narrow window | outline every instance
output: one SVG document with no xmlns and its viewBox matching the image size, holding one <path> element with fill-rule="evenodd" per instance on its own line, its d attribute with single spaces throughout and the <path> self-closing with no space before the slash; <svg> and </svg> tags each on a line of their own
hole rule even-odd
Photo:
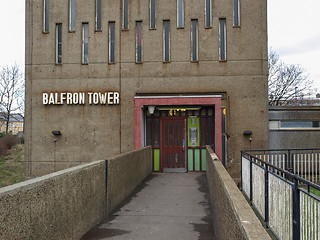
<svg viewBox="0 0 320 240">
<path fill-rule="evenodd" d="M 128 0 L 123 0 L 123 11 L 122 15 L 123 13 L 122 20 L 122 28 L 123 30 L 127 30 L 129 29 L 128 16 Z"/>
<path fill-rule="evenodd" d="M 168 20 L 164 20 L 163 23 L 163 58 L 164 62 L 169 62 L 170 60 L 170 21 Z"/>
<path fill-rule="evenodd" d="M 193 62 L 198 61 L 198 20 L 194 19 L 195 20 L 191 20 L 191 61 Z"/>
<path fill-rule="evenodd" d="M 61 64 L 62 62 L 62 25 L 63 24 L 59 23 L 57 24 L 56 25 L 56 64 Z"/>
<path fill-rule="evenodd" d="M 150 29 L 155 29 L 156 27 L 156 17 L 155 2 L 157 0 L 150 0 L 149 9 L 150 7 Z"/>
<path fill-rule="evenodd" d="M 44 33 L 48 33 L 49 31 L 49 3 L 50 5 L 49 0 L 43 0 L 44 5 L 43 8 L 43 31 Z"/>
<path fill-rule="evenodd" d="M 75 30 L 75 0 L 70 0 L 69 5 L 69 30 L 70 32 L 74 32 Z"/>
<path fill-rule="evenodd" d="M 115 63 L 115 22 L 109 22 L 109 63 Z"/>
<path fill-rule="evenodd" d="M 184 4 L 183 0 L 177 0 L 177 28 L 184 28 Z"/>
<path fill-rule="evenodd" d="M 82 26 L 82 63 L 84 64 L 88 64 L 88 42 L 89 38 L 88 33 L 89 35 L 88 30 L 88 23 L 83 23 Z"/>
<path fill-rule="evenodd" d="M 208 28 L 212 27 L 212 0 L 205 0 L 205 27 Z"/>
<path fill-rule="evenodd" d="M 137 63 L 141 63 L 142 61 L 142 21 L 137 21 L 136 24 L 136 61 Z"/>
<path fill-rule="evenodd" d="M 241 0 L 233 0 L 233 26 L 235 27 L 239 27 L 240 25 L 240 3 L 239 1 Z"/>
<path fill-rule="evenodd" d="M 219 19 L 219 60 L 222 61 L 226 61 L 226 19 L 222 18 L 224 19 Z"/>
<path fill-rule="evenodd" d="M 101 31 L 102 29 L 102 11 L 101 6 L 102 8 L 102 4 L 101 0 L 96 0 L 96 23 L 95 30 L 97 31 Z"/>
</svg>

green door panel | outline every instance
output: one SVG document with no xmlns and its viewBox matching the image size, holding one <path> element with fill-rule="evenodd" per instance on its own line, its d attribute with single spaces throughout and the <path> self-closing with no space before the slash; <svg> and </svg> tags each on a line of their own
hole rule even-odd
<svg viewBox="0 0 320 240">
<path fill-rule="evenodd" d="M 194 150 L 195 152 L 195 171 L 200 171 L 200 149 L 196 149 Z"/>
<path fill-rule="evenodd" d="M 202 149 L 201 152 L 201 169 L 202 171 L 206 171 L 206 149 Z"/>
<path fill-rule="evenodd" d="M 188 149 L 188 171 L 192 171 L 194 170 L 193 165 L 193 149 Z"/>
<path fill-rule="evenodd" d="M 189 117 L 188 120 L 188 146 L 191 147 L 196 147 L 200 146 L 200 137 L 199 118 L 195 117 Z M 196 140 L 195 144 L 192 144 L 190 131 L 196 129 L 197 133 L 197 142 Z"/>
<path fill-rule="evenodd" d="M 154 171 L 160 171 L 160 149 L 154 149 Z"/>
</svg>

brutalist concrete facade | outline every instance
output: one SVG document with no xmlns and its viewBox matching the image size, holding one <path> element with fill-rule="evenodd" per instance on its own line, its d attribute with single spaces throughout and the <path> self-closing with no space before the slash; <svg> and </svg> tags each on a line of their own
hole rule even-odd
<svg viewBox="0 0 320 240">
<path fill-rule="evenodd" d="M 177 28 L 177 0 L 155 0 L 156 28 L 151 30 L 149 21 L 150 5 L 149 0 L 128 0 L 128 29 L 122 30 L 123 1 L 117 0 L 101 1 L 101 29 L 96 32 L 96 0 L 75 0 L 75 31 L 69 31 L 70 1 L 62 0 L 26 0 L 26 116 L 25 120 L 26 150 L 26 177 L 38 176 L 86 162 L 105 158 L 135 149 L 135 96 L 182 96 L 221 95 L 222 106 L 226 108 L 226 162 L 230 173 L 235 179 L 240 177 L 240 150 L 250 148 L 268 148 L 267 57 L 267 0 L 240 0 L 240 26 L 233 27 L 234 0 L 211 0 L 212 27 L 205 27 L 205 7 L 210 1 L 200 0 L 184 0 L 184 28 Z M 118 93 L 120 102 L 115 104 L 89 104 L 87 98 L 85 104 L 68 104 L 53 100 L 54 104 L 44 104 L 44 94 L 65 94 L 83 93 L 88 97 L 90 93 L 104 93 L 107 92 Z M 163 62 L 163 20 L 170 20 L 170 62 Z M 219 61 L 219 29 L 220 19 L 226 19 L 226 61 Z M 195 18 L 198 22 L 198 61 L 191 61 L 191 22 Z M 136 21 L 142 21 L 142 63 L 136 63 Z M 115 63 L 109 63 L 109 22 L 115 22 Z M 82 64 L 82 23 L 88 23 L 88 64 Z M 62 23 L 62 64 L 56 64 L 56 44 L 57 40 L 56 27 L 58 23 Z M 45 5 L 49 6 L 48 31 L 44 31 Z M 244 130 L 252 130 L 251 145 L 248 137 L 243 135 Z M 62 134 L 58 136 L 52 134 L 52 130 L 59 130 Z"/>
</svg>

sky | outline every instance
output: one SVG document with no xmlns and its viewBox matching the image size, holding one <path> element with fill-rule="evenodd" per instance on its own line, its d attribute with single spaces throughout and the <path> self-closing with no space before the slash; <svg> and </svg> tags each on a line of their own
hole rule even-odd
<svg viewBox="0 0 320 240">
<path fill-rule="evenodd" d="M 299 64 L 310 74 L 310 78 L 314 81 L 314 87 L 319 94 L 320 90 L 320 63 L 319 59 L 320 53 L 320 28 L 318 23 L 319 19 L 320 0 L 268 0 L 268 47 L 276 51 L 284 62 L 288 64 Z M 6 34 L 0 38 L 0 66 L 12 65 L 16 63 L 24 68 L 24 58 L 25 20 L 24 16 L 25 10 L 25 0 L 0 0 L 0 22 L 2 22 L 2 32 Z"/>
<path fill-rule="evenodd" d="M 319 59 L 320 53 L 320 28 L 318 23 L 319 19 L 320 0 L 268 0 L 268 38 L 269 50 L 270 47 L 278 53 L 282 61 L 288 64 L 298 64 L 304 68 L 310 75 L 310 77 L 314 82 L 314 88 L 316 88 L 318 93 L 320 93 L 320 63 Z"/>
</svg>

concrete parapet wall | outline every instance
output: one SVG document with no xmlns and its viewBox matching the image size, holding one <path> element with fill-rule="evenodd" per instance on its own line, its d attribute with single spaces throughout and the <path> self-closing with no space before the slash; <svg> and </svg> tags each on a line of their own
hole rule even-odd
<svg viewBox="0 0 320 240">
<path fill-rule="evenodd" d="M 213 224 L 216 238 L 220 240 L 227 239 L 225 240 L 236 239 L 238 240 L 243 239 L 262 240 L 267 239 L 271 239 L 267 232 L 244 197 L 240 190 L 237 187 L 235 183 L 210 147 L 207 147 L 207 176 L 213 213 Z"/>
<path fill-rule="evenodd" d="M 82 165 L 6 187 L 0 189 L 0 240 L 29 239 L 41 239 L 62 240 L 79 239 L 94 226 L 101 222 L 106 215 L 120 204 L 152 171 L 151 152 L 151 148 L 145 148 L 107 160 L 98 161 Z M 106 171 L 109 171 L 106 178 Z"/>
<path fill-rule="evenodd" d="M 108 214 L 112 212 L 142 181 L 152 173 L 152 160 L 151 149 L 152 148 L 148 147 L 141 150 L 136 150 L 132 152 L 126 153 L 111 159 L 107 160 L 108 171 L 107 180 L 107 190 L 108 188 L 107 198 Z"/>
<path fill-rule="evenodd" d="M 97 161 L 54 173 L 41 177 L 6 187 L 0 189 L 0 239 L 59 239 L 78 239 L 93 226 L 101 221 L 105 214 L 106 204 L 105 198 L 106 194 L 105 181 L 105 161 Z"/>
</svg>

